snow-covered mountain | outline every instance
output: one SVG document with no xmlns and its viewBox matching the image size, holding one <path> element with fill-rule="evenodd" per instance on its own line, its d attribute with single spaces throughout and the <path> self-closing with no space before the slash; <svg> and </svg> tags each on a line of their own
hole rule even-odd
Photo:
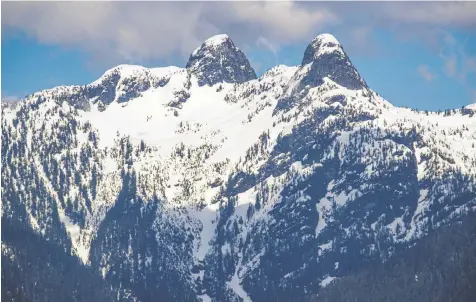
<svg viewBox="0 0 476 302">
<path fill-rule="evenodd" d="M 407 248 L 434 229 L 457 220 L 476 208 L 476 105 L 442 112 L 425 112 L 393 106 L 369 88 L 353 65 L 340 44 L 332 35 L 322 34 L 311 41 L 299 66 L 276 66 L 258 78 L 244 54 L 226 35 L 213 36 L 193 52 L 185 68 L 169 67 L 148 69 L 140 66 L 121 65 L 107 71 L 101 78 L 86 86 L 62 86 L 29 95 L 16 106 L 2 106 L 2 220 L 26 226 L 45 239 L 71 252 L 112 286 L 116 300 L 165 301 L 299 301 L 334 279 L 357 272 L 371 259 L 385 260 L 398 250 Z M 2 255 L 15 258 L 14 243 L 2 242 Z"/>
</svg>

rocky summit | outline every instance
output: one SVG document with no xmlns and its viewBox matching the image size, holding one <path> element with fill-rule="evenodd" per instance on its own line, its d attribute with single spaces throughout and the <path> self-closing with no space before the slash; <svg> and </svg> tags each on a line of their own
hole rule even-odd
<svg viewBox="0 0 476 302">
<path fill-rule="evenodd" d="M 462 219 L 476 208 L 476 105 L 439 112 L 420 111 L 395 107 L 367 86 L 335 37 L 325 33 L 310 41 L 300 66 L 276 66 L 257 78 L 244 53 L 225 34 L 210 38 L 192 53 L 186 67 L 145 68 L 140 66 L 122 65 L 108 71 L 96 81 L 84 86 L 62 86 L 28 95 L 15 106 L 2 106 L 2 298 L 9 300 L 78 301 L 301 301 L 320 292 L 331 282 L 363 271 L 371 261 L 385 262 L 401 251 L 405 251 L 442 227 Z"/>
<path fill-rule="evenodd" d="M 256 78 L 256 74 L 245 55 L 240 49 L 236 47 L 232 40 L 227 35 L 223 34 L 214 36 L 208 39 L 198 48 L 192 53 L 186 66 L 187 70 L 196 76 L 199 85 L 212 85 L 223 82 L 230 83 L 243 83 Z"/>
</svg>

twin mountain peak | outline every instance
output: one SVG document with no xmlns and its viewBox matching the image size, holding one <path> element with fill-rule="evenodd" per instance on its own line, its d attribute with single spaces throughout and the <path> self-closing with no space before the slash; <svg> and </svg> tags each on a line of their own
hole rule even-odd
<svg viewBox="0 0 476 302">
<path fill-rule="evenodd" d="M 212 86 L 218 83 L 243 83 L 257 78 L 256 73 L 243 51 L 237 47 L 228 35 L 224 34 L 219 34 L 211 37 L 205 41 L 196 49 L 192 52 L 186 65 L 187 71 L 194 75 L 197 79 L 200 86 L 208 85 Z M 299 81 L 304 86 L 310 85 L 314 87 L 322 83 L 324 77 L 328 77 L 339 85 L 352 89 L 360 89 L 367 86 L 349 59 L 341 45 L 333 35 L 329 34 L 321 34 L 314 38 L 307 47 L 300 65 L 297 74 L 301 74 Z M 112 69 L 104 74 L 107 75 L 111 71 L 126 67 L 126 65 L 121 65 Z"/>
<path fill-rule="evenodd" d="M 250 63 L 243 52 L 236 46 L 229 36 L 225 34 L 221 34 L 212 37 L 208 39 L 192 53 L 186 66 L 186 68 L 198 78 L 199 85 L 213 85 L 220 82 L 237 83 L 242 83 L 251 80 L 256 79 L 256 74 Z M 308 68 L 308 77 L 303 81 L 307 84 L 319 84 L 325 75 L 339 84 L 351 89 L 359 89 L 366 85 L 351 63 L 337 39 L 332 34 L 321 34 L 316 37 L 310 42 L 305 51 L 300 68 Z"/>
</svg>

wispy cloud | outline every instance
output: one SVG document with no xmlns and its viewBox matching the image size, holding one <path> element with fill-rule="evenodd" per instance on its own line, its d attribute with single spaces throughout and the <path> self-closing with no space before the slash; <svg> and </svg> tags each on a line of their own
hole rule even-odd
<svg viewBox="0 0 476 302">
<path fill-rule="evenodd" d="M 263 68 L 263 66 L 261 62 L 260 61 L 256 61 L 252 60 L 250 62 L 251 67 L 252 66 L 256 73 L 260 74 L 261 73 L 264 71 Z"/>
<path fill-rule="evenodd" d="M 14 93 L 12 93 L 12 91 L 2 89 L 1 92 L 1 101 L 4 102 L 13 103 L 19 101 L 27 95 L 30 93 L 26 91 L 18 91 Z"/>
<path fill-rule="evenodd" d="M 442 57 L 444 61 L 444 68 L 445 74 L 449 77 L 453 77 L 457 75 L 457 58 L 453 55 L 449 57 Z"/>
<path fill-rule="evenodd" d="M 439 55 L 443 63 L 443 69 L 446 76 L 452 78 L 456 77 L 458 79 L 464 82 L 471 74 L 476 73 L 476 57 L 468 52 L 466 48 L 466 44 L 471 36 L 468 36 L 464 41 L 460 41 L 450 33 L 443 30 L 439 30 L 442 37 L 442 46 Z"/>
<path fill-rule="evenodd" d="M 2 94 L 1 98 L 2 102 L 11 103 L 13 103 L 19 101 L 20 99 L 19 97 L 11 95 L 4 95 Z"/>
<path fill-rule="evenodd" d="M 262 47 L 270 51 L 273 55 L 277 65 L 279 61 L 278 57 L 279 47 L 270 42 L 269 40 L 264 37 L 261 36 L 257 39 L 256 44 L 259 46 L 257 47 Z"/>
<path fill-rule="evenodd" d="M 417 68 L 418 73 L 427 81 L 429 82 L 433 81 L 436 77 L 436 74 L 431 71 L 428 65 L 419 65 Z"/>
<path fill-rule="evenodd" d="M 411 24 L 415 26 L 448 26 L 464 28 L 473 28 L 476 24 L 476 20 L 474 17 L 476 14 L 476 3 L 470 1 L 454 2 L 445 2 L 441 1 L 437 2 L 415 2 L 412 3 L 408 2 L 400 2 L 390 3 L 386 6 L 384 2 L 380 2 L 382 6 L 387 7 L 384 10 L 386 22 L 393 22 L 397 21 L 401 23 Z"/>
</svg>

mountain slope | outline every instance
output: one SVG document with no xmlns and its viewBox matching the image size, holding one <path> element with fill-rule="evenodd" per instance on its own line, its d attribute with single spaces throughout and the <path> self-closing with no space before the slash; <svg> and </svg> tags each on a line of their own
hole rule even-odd
<svg viewBox="0 0 476 302">
<path fill-rule="evenodd" d="M 318 296 L 312 297 L 311 301 L 472 301 L 476 290 L 476 265 L 474 258 L 476 251 L 474 240 L 476 233 L 474 215 L 470 215 L 461 222 L 453 224 L 431 233 L 415 246 L 400 253 L 384 264 L 377 261 L 358 274 L 345 277 L 334 284 L 325 286 L 325 290 L 320 292 Z"/>
<path fill-rule="evenodd" d="M 60 246 L 50 243 L 21 225 L 12 225 L 10 219 L 2 219 L 2 300 L 9 301 L 113 301 L 109 289 L 103 281 L 91 268 L 83 267 L 78 259 L 65 251 Z"/>
<path fill-rule="evenodd" d="M 334 36 L 324 34 L 313 39 L 307 48 L 300 67 L 276 66 L 257 79 L 245 56 L 227 36 L 212 37 L 192 54 L 186 68 L 171 67 L 150 69 L 138 66 L 121 65 L 106 72 L 100 79 L 86 86 L 62 86 L 30 95 L 15 108 L 2 107 L 2 201 L 2 217 L 26 222 L 34 232 L 62 247 L 71 247 L 73 253 L 111 284 L 119 300 L 130 293 L 140 301 L 150 301 L 160 295 L 164 301 L 236 301 L 301 300 L 331 279 L 359 272 L 369 261 L 389 259 L 395 252 L 408 248 L 432 230 L 450 223 L 474 210 L 476 201 L 476 112 L 472 106 L 444 112 L 420 112 L 391 105 L 368 87 Z"/>
</svg>

